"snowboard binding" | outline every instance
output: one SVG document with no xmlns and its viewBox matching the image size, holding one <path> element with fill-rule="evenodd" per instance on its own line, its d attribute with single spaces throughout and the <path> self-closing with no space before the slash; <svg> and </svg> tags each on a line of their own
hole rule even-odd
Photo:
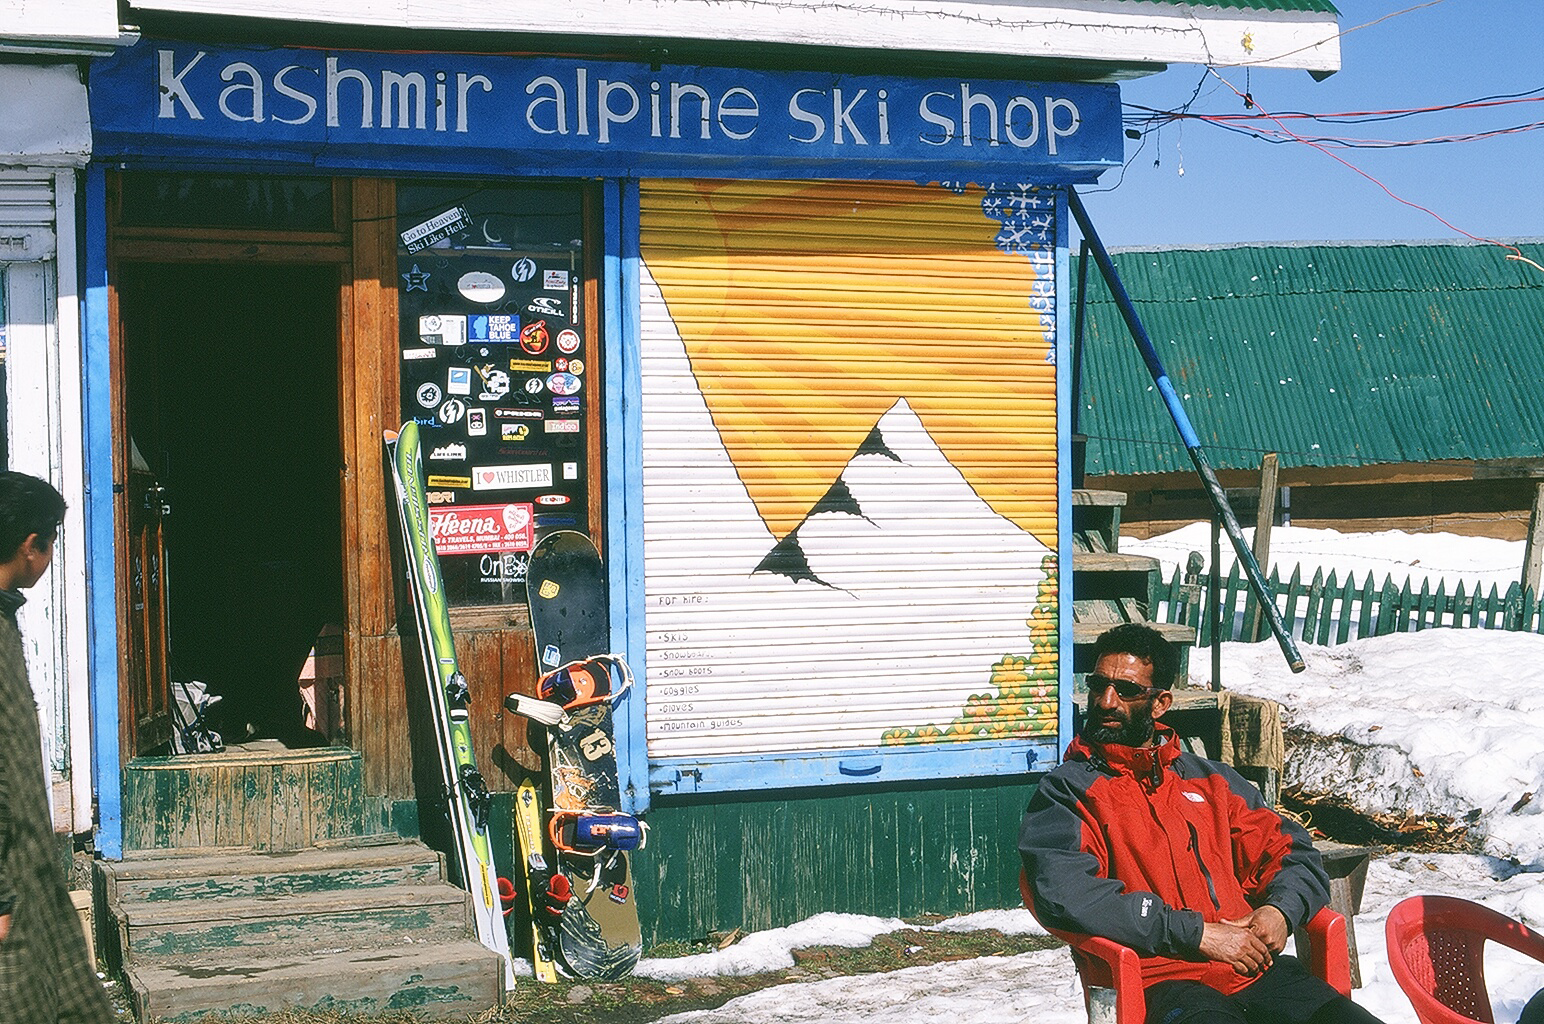
<svg viewBox="0 0 1544 1024">
<path fill-rule="evenodd" d="M 644 847 L 647 841 L 647 824 L 632 815 L 619 812 L 602 811 L 590 812 L 554 811 L 549 822 L 549 833 L 554 847 L 562 854 L 584 857 L 597 857 L 612 851 L 631 852 Z"/>
<path fill-rule="evenodd" d="M 538 681 L 538 694 L 541 700 L 556 704 L 570 712 L 589 705 L 606 701 L 614 703 L 632 686 L 632 674 L 625 660 L 619 655 L 605 654 L 567 663 L 545 675 Z"/>
</svg>

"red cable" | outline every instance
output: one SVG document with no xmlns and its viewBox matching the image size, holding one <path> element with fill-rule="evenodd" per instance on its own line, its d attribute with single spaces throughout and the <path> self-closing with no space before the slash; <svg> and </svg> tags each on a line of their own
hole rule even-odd
<svg viewBox="0 0 1544 1024">
<path fill-rule="evenodd" d="M 1336 154 L 1326 146 L 1296 135 L 1276 118 L 1264 110 L 1257 101 L 1253 101 L 1256 108 L 1260 109 L 1261 115 L 1275 122 L 1282 133 L 1301 143 L 1309 146 L 1330 157 L 1375 185 L 1391 198 L 1402 204 L 1427 214 L 1452 231 L 1475 241 L 1495 245 L 1510 252 L 1509 258 L 1526 262 L 1544 272 L 1544 268 L 1524 255 L 1516 246 L 1473 234 L 1454 225 L 1431 209 L 1399 196 L 1380 180 Z M 1214 76 L 1243 100 L 1244 96 L 1214 68 L 1208 66 L 1207 71 Z"/>
</svg>

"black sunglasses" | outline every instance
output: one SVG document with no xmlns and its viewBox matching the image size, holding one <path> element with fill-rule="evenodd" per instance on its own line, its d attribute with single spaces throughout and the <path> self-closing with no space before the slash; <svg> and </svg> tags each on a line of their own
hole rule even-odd
<svg viewBox="0 0 1544 1024">
<path fill-rule="evenodd" d="M 1155 695 L 1162 692 L 1162 688 L 1154 686 L 1144 686 L 1128 680 L 1108 678 L 1098 674 L 1089 673 L 1086 677 L 1087 690 L 1092 697 L 1106 688 L 1113 688 L 1120 699 L 1130 701 Z"/>
</svg>

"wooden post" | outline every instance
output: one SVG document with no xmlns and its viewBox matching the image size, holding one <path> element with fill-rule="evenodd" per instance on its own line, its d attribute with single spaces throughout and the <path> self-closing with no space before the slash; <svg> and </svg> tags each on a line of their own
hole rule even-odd
<svg viewBox="0 0 1544 1024">
<path fill-rule="evenodd" d="M 1257 512 L 1256 529 L 1252 545 L 1252 551 L 1262 572 L 1268 574 L 1271 531 L 1276 513 L 1279 460 L 1277 453 L 1266 453 L 1262 458 L 1260 473 L 1260 488 Z M 1252 614 L 1247 634 L 1253 642 L 1264 638 L 1265 626 L 1263 610 L 1257 607 Z"/>
<path fill-rule="evenodd" d="M 1223 619 L 1221 604 L 1220 569 L 1220 520 L 1214 516 L 1211 531 L 1211 560 L 1209 584 L 1212 614 L 1211 653 L 1211 678 L 1210 683 L 1212 691 L 1221 691 L 1223 687 L 1221 679 L 1221 650 Z M 1228 610 L 1229 624 L 1231 626 L 1232 607 L 1230 602 Z"/>
<path fill-rule="evenodd" d="M 1522 589 L 1526 592 L 1530 587 L 1536 595 L 1540 592 L 1541 572 L 1544 568 L 1544 536 L 1541 536 L 1541 524 L 1544 524 L 1544 483 L 1538 483 L 1536 488 L 1527 535 L 1521 579 Z"/>
</svg>

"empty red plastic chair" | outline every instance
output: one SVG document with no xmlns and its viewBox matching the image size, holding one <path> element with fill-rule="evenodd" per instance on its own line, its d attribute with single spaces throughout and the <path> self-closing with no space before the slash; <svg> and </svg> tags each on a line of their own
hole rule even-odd
<svg viewBox="0 0 1544 1024">
<path fill-rule="evenodd" d="M 1065 932 L 1047 927 L 1049 932 L 1069 944 L 1084 992 L 1085 1002 L 1091 1024 L 1144 1024 L 1146 1009 L 1139 954 L 1131 948 L 1106 938 Z M 1350 996 L 1351 981 L 1345 922 L 1342 915 L 1325 906 L 1305 927 L 1310 947 L 1304 960 L 1310 971 L 1344 995 Z M 1021 871 L 1020 887 L 1025 907 L 1034 912 L 1027 876 Z"/>
<path fill-rule="evenodd" d="M 1496 941 L 1544 963 L 1544 936 L 1500 913 L 1467 900 L 1442 896 L 1413 896 L 1398 903 L 1388 916 L 1385 929 L 1390 966 L 1397 983 L 1411 1002 L 1420 1024 L 1495 1024 L 1484 972 L 1483 950 L 1486 941 Z"/>
</svg>

